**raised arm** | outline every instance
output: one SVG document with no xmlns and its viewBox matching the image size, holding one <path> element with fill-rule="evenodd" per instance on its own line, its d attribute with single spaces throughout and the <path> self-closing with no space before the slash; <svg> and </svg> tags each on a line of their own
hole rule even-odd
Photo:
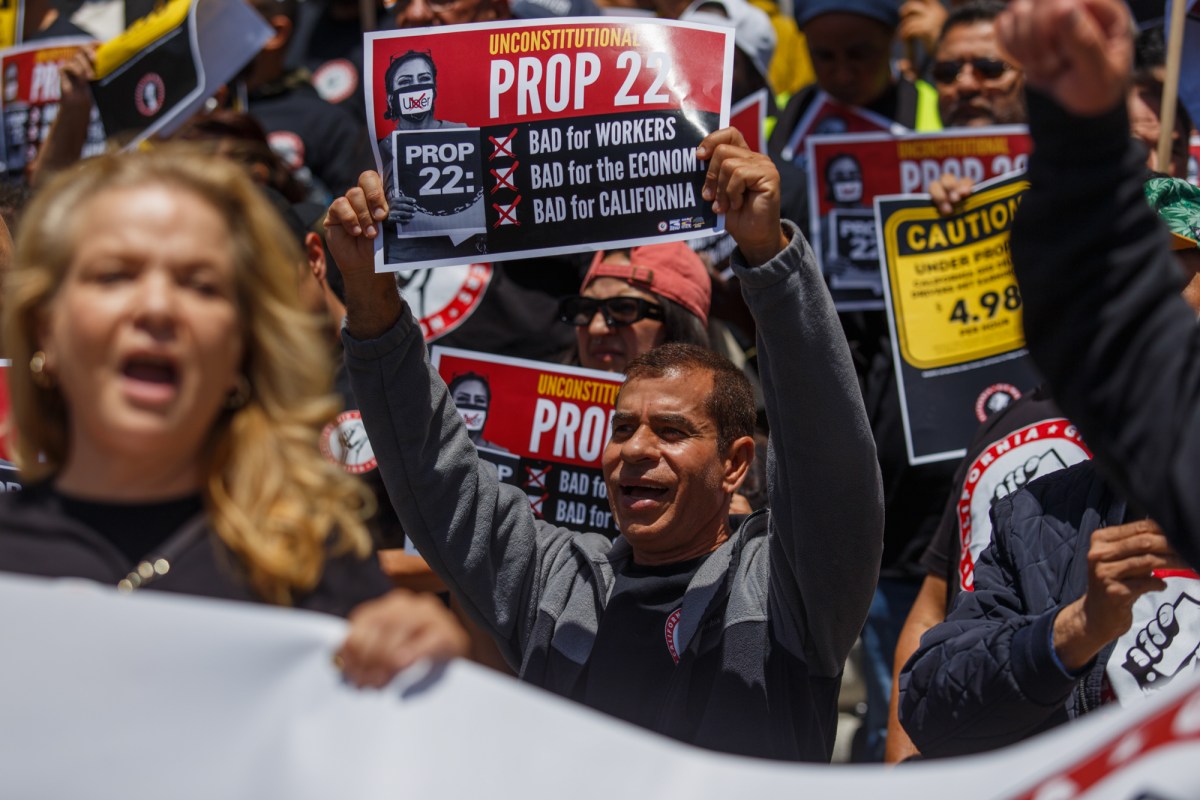
<svg viewBox="0 0 1200 800">
<path fill-rule="evenodd" d="M 364 172 L 359 185 L 332 204 L 326 222 L 330 248 L 345 278 L 347 315 L 344 337 L 350 379 L 383 478 L 402 527 L 432 567 L 458 597 L 469 614 L 494 637 L 511 666 L 519 666 L 527 637 L 535 618 L 544 574 L 569 556 L 570 533 L 535 521 L 525 495 L 514 487 L 500 485 L 493 469 L 478 457 L 442 380 L 429 364 L 421 332 L 400 298 L 392 273 L 374 273 L 374 239 L 388 211 L 379 175 Z"/>
<path fill-rule="evenodd" d="M 96 44 L 89 44 L 80 48 L 60 69 L 60 94 L 59 107 L 46 139 L 33 162 L 27 166 L 27 182 L 34 187 L 42 186 L 56 172 L 74 165 L 80 160 L 86 140 L 94 103 L 89 84 L 94 74 Z"/>
<path fill-rule="evenodd" d="M 1065 413 L 1080 427 L 1105 475 L 1142 511 L 1157 519 L 1175 547 L 1194 566 L 1200 565 L 1200 496 L 1193 484 L 1200 453 L 1200 343 L 1195 316 L 1180 298 L 1181 272 L 1169 252 L 1165 230 L 1145 201 L 1142 188 L 1144 156 L 1130 136 L 1124 101 L 1132 55 L 1129 16 L 1121 0 L 1015 0 L 997 25 L 1004 45 L 1026 67 L 1031 131 L 1036 145 L 1028 172 L 1031 183 L 1015 221 L 1012 236 L 1013 260 L 1025 304 L 1024 317 L 1029 350 Z"/>
<path fill-rule="evenodd" d="M 758 327 L 758 357 L 772 439 L 767 456 L 771 517 L 771 614 L 784 642 L 802 651 L 815 675 L 838 675 L 865 619 L 877 579 L 883 540 L 882 493 L 874 444 L 848 348 L 829 295 L 809 245 L 792 223 L 780 223 L 778 174 L 769 158 L 749 151 L 735 131 L 715 132 L 702 143 L 702 158 L 711 157 L 704 196 L 726 215 L 726 227 L 739 246 L 733 264 Z"/>
</svg>

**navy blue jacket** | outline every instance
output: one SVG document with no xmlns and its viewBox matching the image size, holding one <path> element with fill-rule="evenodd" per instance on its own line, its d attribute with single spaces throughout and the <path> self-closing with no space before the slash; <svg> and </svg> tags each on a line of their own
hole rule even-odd
<svg viewBox="0 0 1200 800">
<path fill-rule="evenodd" d="M 1089 461 L 1049 475 L 997 502 L 993 508 L 993 539 L 976 566 L 974 591 L 959 594 L 945 622 L 929 630 L 901 674 L 899 717 L 912 740 L 926 758 L 982 752 L 1015 743 L 1099 706 L 1101 681 L 1111 644 L 1077 675 L 1067 674 L 1051 649 L 1053 624 L 1058 611 L 1084 594 L 1087 584 L 1087 554 L 1092 533 L 1099 528 L 1122 523 L 1127 505 L 1109 489 Z"/>
</svg>

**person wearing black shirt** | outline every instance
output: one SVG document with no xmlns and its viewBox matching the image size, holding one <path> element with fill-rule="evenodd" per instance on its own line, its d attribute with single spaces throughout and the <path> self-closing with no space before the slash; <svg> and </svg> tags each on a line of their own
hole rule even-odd
<svg viewBox="0 0 1200 800">
<path fill-rule="evenodd" d="M 375 686 L 418 658 L 455 656 L 465 651 L 466 637 L 446 610 L 389 589 L 373 557 L 362 513 L 371 504 L 363 488 L 316 452 L 316 432 L 336 407 L 326 388 L 331 370 L 324 341 L 299 304 L 296 275 L 299 252 L 287 242 L 286 230 L 250 178 L 233 162 L 165 145 L 150 151 L 96 157 L 52 181 L 29 207 L 5 284 L 4 341 L 17 367 L 9 370 L 16 460 L 24 472 L 25 491 L 0 494 L 0 569 L 32 575 L 89 579 L 124 590 L 159 590 L 354 615 L 344 650 L 358 655 L 348 678 Z"/>
</svg>

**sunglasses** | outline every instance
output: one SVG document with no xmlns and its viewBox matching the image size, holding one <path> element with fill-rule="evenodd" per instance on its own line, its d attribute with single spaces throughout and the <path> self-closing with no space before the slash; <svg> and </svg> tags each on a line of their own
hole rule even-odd
<svg viewBox="0 0 1200 800">
<path fill-rule="evenodd" d="M 589 326 L 598 310 L 609 327 L 617 327 L 629 325 L 643 319 L 664 320 L 664 311 L 662 306 L 640 298 L 619 296 L 602 299 L 579 296 L 569 296 L 560 301 L 558 318 L 563 322 L 578 327 Z"/>
<path fill-rule="evenodd" d="M 980 79 L 987 80 L 995 80 L 1002 76 L 1011 66 L 999 59 L 987 58 L 975 58 L 938 61 L 931 66 L 931 76 L 935 82 L 942 84 L 951 84 L 956 82 L 964 65 L 969 64 Z"/>
</svg>

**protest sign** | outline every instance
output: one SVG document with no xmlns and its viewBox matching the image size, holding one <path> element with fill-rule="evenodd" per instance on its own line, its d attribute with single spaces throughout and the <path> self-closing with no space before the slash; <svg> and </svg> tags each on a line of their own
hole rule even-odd
<svg viewBox="0 0 1200 800">
<path fill-rule="evenodd" d="M 766 121 L 768 106 L 768 90 L 764 88 L 752 93 L 736 103 L 731 107 L 729 125 L 739 130 L 752 150 L 759 153 L 767 153 L 767 144 Z"/>
<path fill-rule="evenodd" d="M 419 664 L 382 690 L 360 691 L 348 685 L 331 661 L 347 630 L 346 621 L 324 614 L 150 591 L 128 594 L 76 580 L 54 581 L 0 575 L 0 638 L 9 650 L 0 667 L 0 780 L 7 798 L 64 798 L 127 795 L 134 775 L 137 794 L 183 800 L 352 797 L 358 800 L 410 797 L 558 799 L 568 790 L 576 798 L 648 797 L 685 800 L 793 797 L 927 800 L 960 794 L 965 786 L 974 800 L 1140 800 L 1194 797 L 1200 745 L 1200 679 L 1184 673 L 1138 705 L 1105 707 L 1015 746 L 983 755 L 914 763 L 892 771 L 873 765 L 786 764 L 705 751 L 641 729 L 477 665 L 458 660 L 439 670 Z"/>
<path fill-rule="evenodd" d="M 7 0 L 0 4 L 0 48 L 8 48 L 20 44 L 23 40 L 24 14 L 24 0 Z"/>
<path fill-rule="evenodd" d="M 883 285 L 873 225 L 872 201 L 876 196 L 925 192 L 930 182 L 945 173 L 968 177 L 977 183 L 1024 168 L 1032 142 L 1023 126 L 1005 126 L 938 133 L 894 136 L 888 134 L 816 135 L 807 138 L 809 207 L 811 240 L 838 310 L 883 309 Z"/>
<path fill-rule="evenodd" d="M 241 0 L 171 0 L 136 22 L 122 34 L 100 46 L 96 54 L 96 66 L 92 89 L 105 129 L 110 134 L 132 134 L 126 146 L 130 149 L 154 134 L 166 136 L 178 129 L 218 88 L 232 79 L 258 52 L 274 31 L 254 9 Z"/>
<path fill-rule="evenodd" d="M 1021 174 L 981 184 L 956 215 L 942 218 L 926 194 L 875 197 L 875 210 L 879 224 L 878 246 L 887 280 L 884 285 L 909 461 L 918 464 L 961 457 L 980 423 L 1039 383 L 1024 346 L 1020 293 L 1012 269 L 1009 240 L 1012 219 L 1028 183 Z"/>
<path fill-rule="evenodd" d="M 430 359 L 447 385 L 480 455 L 496 467 L 500 481 L 520 487 L 528 495 L 535 517 L 565 527 L 595 531 L 614 537 L 618 532 L 611 513 L 601 469 L 601 455 L 609 437 L 611 417 L 622 378 L 619 374 L 434 346 Z"/>
<path fill-rule="evenodd" d="M 534 20 L 367 34 L 364 45 L 369 129 L 391 208 L 375 258 L 379 270 L 497 261 L 705 236 L 724 224 L 700 195 L 707 166 L 695 158 L 695 148 L 707 133 L 727 124 L 734 38 L 729 28 L 664 21 L 578 18 L 554 22 Z"/>
<path fill-rule="evenodd" d="M 809 136 L 872 133 L 888 133 L 899 135 L 907 132 L 907 128 L 874 112 L 864 109 L 840 104 L 822 90 L 818 91 L 789 138 L 781 153 L 783 158 L 802 170 L 807 168 L 808 160 L 806 142 Z"/>
<path fill-rule="evenodd" d="M 59 70 L 84 44 L 93 41 L 85 37 L 71 37 L 44 40 L 0 52 L 0 69 L 4 82 L 1 106 L 3 110 L 3 160 L 1 168 L 10 174 L 19 176 L 36 157 L 58 112 L 61 89 Z M 98 111 L 93 107 L 81 156 L 87 159 L 104 151 L 105 133 Z"/>
</svg>

